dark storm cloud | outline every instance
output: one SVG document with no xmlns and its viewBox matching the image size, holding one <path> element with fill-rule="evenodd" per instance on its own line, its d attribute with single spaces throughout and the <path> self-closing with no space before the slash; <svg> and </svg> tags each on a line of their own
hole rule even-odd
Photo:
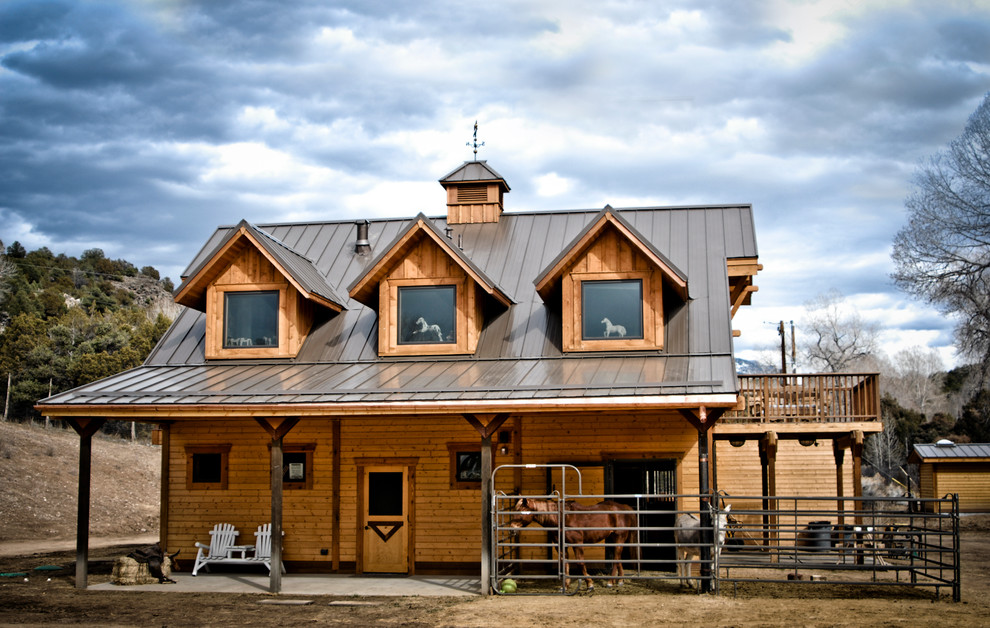
<svg viewBox="0 0 990 628">
<path fill-rule="evenodd" d="M 6 2 L 0 7 L 0 239 L 8 243 L 15 228 L 56 251 L 77 254 L 96 243 L 114 256 L 161 267 L 174 278 L 219 222 L 282 220 L 287 215 L 348 218 L 348 204 L 400 216 L 422 208 L 397 185 L 431 183 L 471 153 L 463 148 L 472 121 L 481 116 L 485 157 L 511 181 L 510 209 L 599 207 L 607 203 L 754 203 L 761 242 L 772 253 L 784 249 L 781 286 L 763 284 L 755 303 L 798 304 L 833 285 L 847 294 L 894 294 L 885 253 L 901 221 L 912 166 L 956 135 L 990 83 L 990 10 L 974 5 L 915 2 L 830 13 L 821 27 L 841 26 L 842 34 L 812 50 L 780 9 L 818 8 L 819 3 L 689 1 L 646 4 L 638 0 L 506 3 L 321 1 L 149 2 Z M 538 178 L 551 173 L 568 184 L 560 194 L 546 196 Z M 922 323 L 944 330 L 937 316 Z"/>
</svg>

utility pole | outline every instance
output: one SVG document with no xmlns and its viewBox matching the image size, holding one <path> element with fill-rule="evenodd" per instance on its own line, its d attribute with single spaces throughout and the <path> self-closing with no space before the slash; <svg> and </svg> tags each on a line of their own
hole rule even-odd
<svg viewBox="0 0 990 628">
<path fill-rule="evenodd" d="M 781 363 L 782 367 L 781 372 L 783 374 L 787 374 L 787 365 L 786 342 L 786 338 L 784 321 L 780 321 L 778 328 L 778 331 L 781 338 Z"/>
<path fill-rule="evenodd" d="M 791 331 L 791 364 L 792 372 L 796 372 L 796 353 L 795 332 L 794 321 L 790 321 Z"/>
</svg>

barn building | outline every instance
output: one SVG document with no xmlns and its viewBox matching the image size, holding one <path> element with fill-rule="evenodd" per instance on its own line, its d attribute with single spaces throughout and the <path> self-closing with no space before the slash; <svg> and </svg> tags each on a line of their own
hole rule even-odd
<svg viewBox="0 0 990 628">
<path fill-rule="evenodd" d="M 155 423 L 162 447 L 161 546 L 190 556 L 214 524 L 226 521 L 247 532 L 271 521 L 274 553 L 293 571 L 411 574 L 469 572 L 486 576 L 491 494 L 544 493 L 570 480 L 551 470 L 524 468 L 528 464 L 568 463 L 581 472 L 585 493 L 707 494 L 716 489 L 735 495 L 858 496 L 862 439 L 880 428 L 876 375 L 739 376 L 735 370 L 732 317 L 757 291 L 754 279 L 760 269 L 753 211 L 748 204 L 527 212 L 503 211 L 509 184 L 487 161 L 467 161 L 439 181 L 446 193 L 446 214 L 389 219 L 219 226 L 187 268 L 174 297 L 185 308 L 142 366 L 39 402 L 42 413 L 68 421 L 81 434 L 79 551 L 84 565 L 88 528 L 89 438 L 106 418 Z M 280 590 L 278 569 L 272 571 L 272 591 Z"/>
</svg>

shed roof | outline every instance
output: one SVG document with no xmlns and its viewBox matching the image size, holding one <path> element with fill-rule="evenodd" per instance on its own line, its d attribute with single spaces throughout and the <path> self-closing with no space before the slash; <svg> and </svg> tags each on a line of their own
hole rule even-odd
<svg viewBox="0 0 990 628">
<path fill-rule="evenodd" d="M 908 461 L 913 464 L 917 464 L 921 462 L 964 462 L 976 459 L 985 459 L 990 460 L 990 443 L 971 443 L 953 444 L 915 444 Z"/>
</svg>

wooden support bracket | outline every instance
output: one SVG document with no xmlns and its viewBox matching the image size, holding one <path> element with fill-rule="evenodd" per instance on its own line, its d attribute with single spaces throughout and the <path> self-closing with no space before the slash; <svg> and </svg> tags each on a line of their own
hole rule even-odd
<svg viewBox="0 0 990 628">
<path fill-rule="evenodd" d="M 462 415 L 478 432 L 480 436 L 484 439 L 490 438 L 505 422 L 511 415 L 507 413 L 500 413 L 492 415 L 484 415 L 464 414 Z M 480 417 L 488 417 L 486 420 Z"/>
</svg>

